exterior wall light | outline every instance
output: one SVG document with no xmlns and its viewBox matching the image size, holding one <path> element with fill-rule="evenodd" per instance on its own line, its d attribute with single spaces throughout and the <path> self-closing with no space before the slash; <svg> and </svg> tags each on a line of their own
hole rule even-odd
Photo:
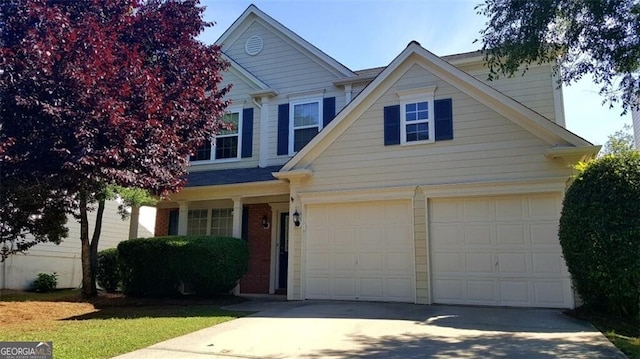
<svg viewBox="0 0 640 359">
<path fill-rule="evenodd" d="M 293 222 L 296 228 L 300 226 L 300 215 L 297 210 L 293 213 L 292 219 L 293 217 Z"/>
<path fill-rule="evenodd" d="M 265 214 L 262 218 L 261 222 L 263 229 L 268 229 L 270 228 L 270 224 L 266 215 Z"/>
</svg>

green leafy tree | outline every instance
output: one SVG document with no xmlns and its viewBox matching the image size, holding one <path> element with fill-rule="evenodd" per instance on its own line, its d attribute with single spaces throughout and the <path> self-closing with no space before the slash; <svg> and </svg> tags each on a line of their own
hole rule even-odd
<svg viewBox="0 0 640 359">
<path fill-rule="evenodd" d="M 578 174 L 566 191 L 559 226 L 559 237 L 565 259 L 575 287 L 587 307 L 633 316 L 640 316 L 640 203 L 640 151 L 631 151 L 626 153 L 606 155 L 581 166 Z"/>
<path fill-rule="evenodd" d="M 637 151 L 634 147 L 634 140 L 631 127 L 629 124 L 625 124 L 621 130 L 617 131 L 613 134 L 608 136 L 608 140 L 602 148 L 599 154 L 601 156 L 612 154 L 625 154 L 633 151 Z"/>
<path fill-rule="evenodd" d="M 66 234 L 59 218 L 49 216 L 51 207 L 63 215 L 72 212 L 80 224 L 83 296 L 96 295 L 97 252 L 106 200 L 110 197 L 110 187 L 139 188 L 158 196 L 181 189 L 184 184 L 189 154 L 224 126 L 220 120 L 228 103 L 223 99 L 229 87 L 219 88 L 226 65 L 218 46 L 201 44 L 197 37 L 204 28 L 211 25 L 203 20 L 203 9 L 197 0 L 1 0 L 0 8 L 0 182 L 7 193 L 0 204 L 0 228 L 19 226 L 10 233 L 30 232 L 44 217 L 51 218 L 39 233 L 41 239 L 57 242 Z M 22 188 L 29 183 L 39 183 L 37 198 L 29 206 L 30 193 Z M 89 232 L 89 211 L 96 212 L 93 233 Z M 17 189 L 26 195 L 25 201 L 18 202 Z M 21 222 L 12 222 L 17 210 Z"/>
<path fill-rule="evenodd" d="M 533 63 L 552 62 L 559 60 L 561 82 L 568 84 L 578 80 L 586 74 L 592 74 L 595 83 L 601 85 L 600 94 L 611 104 L 621 102 L 624 111 L 636 106 L 636 100 L 640 94 L 640 3 L 636 0 L 538 0 L 534 1 L 512 0 L 487 0 L 475 9 L 489 18 L 485 28 L 481 32 L 483 47 L 491 74 L 490 78 L 501 75 L 511 76 Z"/>
</svg>

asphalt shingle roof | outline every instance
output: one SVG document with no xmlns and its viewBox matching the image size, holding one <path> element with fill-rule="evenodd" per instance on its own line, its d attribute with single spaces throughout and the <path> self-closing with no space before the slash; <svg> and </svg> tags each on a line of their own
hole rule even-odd
<svg viewBox="0 0 640 359">
<path fill-rule="evenodd" d="M 191 187 L 208 186 L 234 184 L 275 180 L 277 179 L 272 176 L 272 172 L 276 172 L 283 166 L 270 166 L 262 168 L 258 167 L 233 169 L 211 170 L 206 171 L 190 172 L 187 176 L 187 182 L 186 187 Z"/>
</svg>

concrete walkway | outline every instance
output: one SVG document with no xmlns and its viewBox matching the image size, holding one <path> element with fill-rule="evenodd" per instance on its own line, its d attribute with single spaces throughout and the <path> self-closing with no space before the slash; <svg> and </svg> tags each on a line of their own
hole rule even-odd
<svg viewBox="0 0 640 359">
<path fill-rule="evenodd" d="M 163 342 L 117 357 L 118 359 L 149 358 L 341 358 L 367 357 L 393 358 L 626 358 L 604 336 L 587 323 L 566 317 L 558 310 L 501 308 L 379 303 L 311 301 L 299 302 L 270 302 L 251 301 L 224 308 L 231 310 L 257 312 L 251 315 Z"/>
</svg>

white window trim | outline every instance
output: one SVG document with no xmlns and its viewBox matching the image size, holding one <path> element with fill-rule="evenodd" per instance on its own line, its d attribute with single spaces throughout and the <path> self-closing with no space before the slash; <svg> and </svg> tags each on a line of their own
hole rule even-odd
<svg viewBox="0 0 640 359">
<path fill-rule="evenodd" d="M 420 88 L 396 92 L 400 100 L 401 132 L 401 145 L 412 145 L 430 143 L 435 143 L 435 126 L 434 97 L 436 86 L 430 86 L 432 87 Z M 406 137 L 406 128 L 408 124 L 406 120 L 406 105 L 409 104 L 417 103 L 420 102 L 428 102 L 428 116 L 429 140 L 417 141 L 411 141 L 407 142 Z"/>
<path fill-rule="evenodd" d="M 294 146 L 295 130 L 311 128 L 317 127 L 319 132 L 323 129 L 323 97 L 315 97 L 306 97 L 294 98 L 290 99 L 289 106 L 289 130 L 288 149 L 289 155 L 293 155 L 297 152 L 294 151 Z M 311 103 L 318 102 L 318 125 L 311 125 L 296 127 L 294 125 L 294 106 Z"/>
<path fill-rule="evenodd" d="M 226 113 L 229 114 L 238 113 L 238 119 L 237 134 L 217 135 L 210 139 L 211 145 L 211 154 L 212 158 L 208 160 L 189 161 L 191 165 L 199 165 L 215 163 L 236 162 L 241 161 L 242 136 L 243 110 L 244 109 L 231 109 Z M 230 137 L 232 136 L 238 136 L 237 156 L 232 158 L 216 159 L 215 158 L 216 137 L 224 138 L 226 137 Z"/>
</svg>

